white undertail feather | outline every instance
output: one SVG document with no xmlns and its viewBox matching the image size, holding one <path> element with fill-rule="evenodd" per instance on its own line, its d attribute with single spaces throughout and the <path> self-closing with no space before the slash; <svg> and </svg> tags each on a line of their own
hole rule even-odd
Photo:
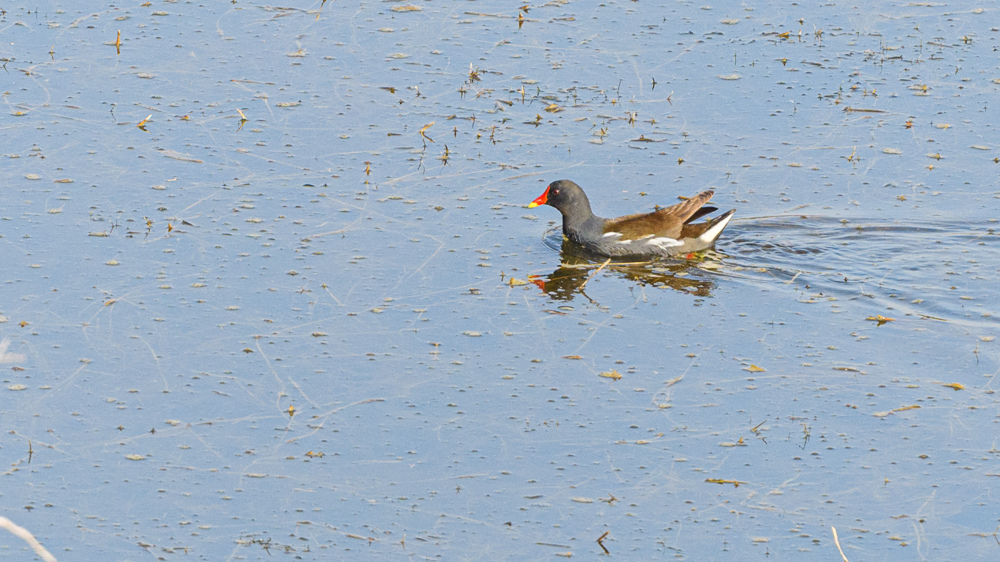
<svg viewBox="0 0 1000 562">
<path fill-rule="evenodd" d="M 721 234 L 721 233 L 731 219 L 733 215 L 732 213 L 723 220 L 716 224 L 697 238 L 705 243 L 710 244 L 716 240 Z"/>
</svg>

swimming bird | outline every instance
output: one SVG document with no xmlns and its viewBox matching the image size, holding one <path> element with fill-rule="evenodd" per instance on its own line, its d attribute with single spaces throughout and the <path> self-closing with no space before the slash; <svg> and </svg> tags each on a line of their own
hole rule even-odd
<svg viewBox="0 0 1000 562">
<path fill-rule="evenodd" d="M 714 244 L 735 213 L 735 208 L 706 222 L 692 223 L 696 219 L 716 211 L 716 207 L 705 205 L 715 193 L 709 189 L 677 204 L 647 213 L 634 214 L 610 219 L 594 215 L 588 197 L 580 186 L 569 180 L 558 180 L 548 185 L 545 192 L 530 203 L 529 208 L 545 205 L 554 207 L 561 212 L 563 220 L 563 235 L 592 253 L 610 257 L 630 256 L 647 258 L 682 255 L 706 249 Z"/>
</svg>

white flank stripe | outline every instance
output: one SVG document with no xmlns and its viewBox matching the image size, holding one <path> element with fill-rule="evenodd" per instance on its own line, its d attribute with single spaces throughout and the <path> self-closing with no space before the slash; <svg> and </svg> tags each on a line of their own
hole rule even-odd
<svg viewBox="0 0 1000 562">
<path fill-rule="evenodd" d="M 667 237 L 657 237 L 653 238 L 650 238 L 647 242 L 648 245 L 654 245 L 664 249 L 683 245 L 683 243 L 677 240 Z"/>
<path fill-rule="evenodd" d="M 622 235 L 621 233 L 615 232 L 608 232 L 603 235 L 603 237 L 607 238 L 608 237 L 621 237 Z"/>
</svg>

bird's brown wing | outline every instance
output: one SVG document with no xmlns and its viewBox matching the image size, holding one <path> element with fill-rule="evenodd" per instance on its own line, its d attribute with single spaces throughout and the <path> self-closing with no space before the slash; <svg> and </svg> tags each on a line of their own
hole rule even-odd
<svg viewBox="0 0 1000 562">
<path fill-rule="evenodd" d="M 652 235 L 658 237 L 665 237 L 678 240 L 682 237 L 682 231 L 686 223 L 702 216 L 717 209 L 703 206 L 711 199 L 714 192 L 710 190 L 701 193 L 673 206 L 663 208 L 651 213 L 629 215 L 609 220 L 604 224 L 604 233 L 615 232 L 622 234 L 621 240 L 634 240 Z"/>
</svg>

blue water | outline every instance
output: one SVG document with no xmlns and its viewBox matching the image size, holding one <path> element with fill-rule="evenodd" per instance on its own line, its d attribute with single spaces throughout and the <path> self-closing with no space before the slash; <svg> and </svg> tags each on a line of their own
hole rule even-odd
<svg viewBox="0 0 1000 562">
<path fill-rule="evenodd" d="M 133 559 L 410 558 L 473 559 L 603 555 L 602 547 L 630 559 L 837 559 L 832 526 L 848 559 L 995 558 L 995 382 L 998 360 L 997 242 L 996 25 L 991 11 L 887 2 L 866 6 L 555 3 L 519 9 L 497 2 L 331 4 L 286 8 L 248 3 L 9 7 L 0 20 L 5 75 L 0 205 L 0 336 L 4 349 L 1 515 L 30 530 L 59 560 Z M 582 185 L 603 217 L 647 210 L 713 188 L 715 205 L 738 212 L 715 249 L 691 260 L 608 266 L 562 253 L 554 208 L 525 208 L 550 182 L 565 177 Z M 0 550 L 30 560 L 25 542 L 0 533 Z"/>
</svg>

